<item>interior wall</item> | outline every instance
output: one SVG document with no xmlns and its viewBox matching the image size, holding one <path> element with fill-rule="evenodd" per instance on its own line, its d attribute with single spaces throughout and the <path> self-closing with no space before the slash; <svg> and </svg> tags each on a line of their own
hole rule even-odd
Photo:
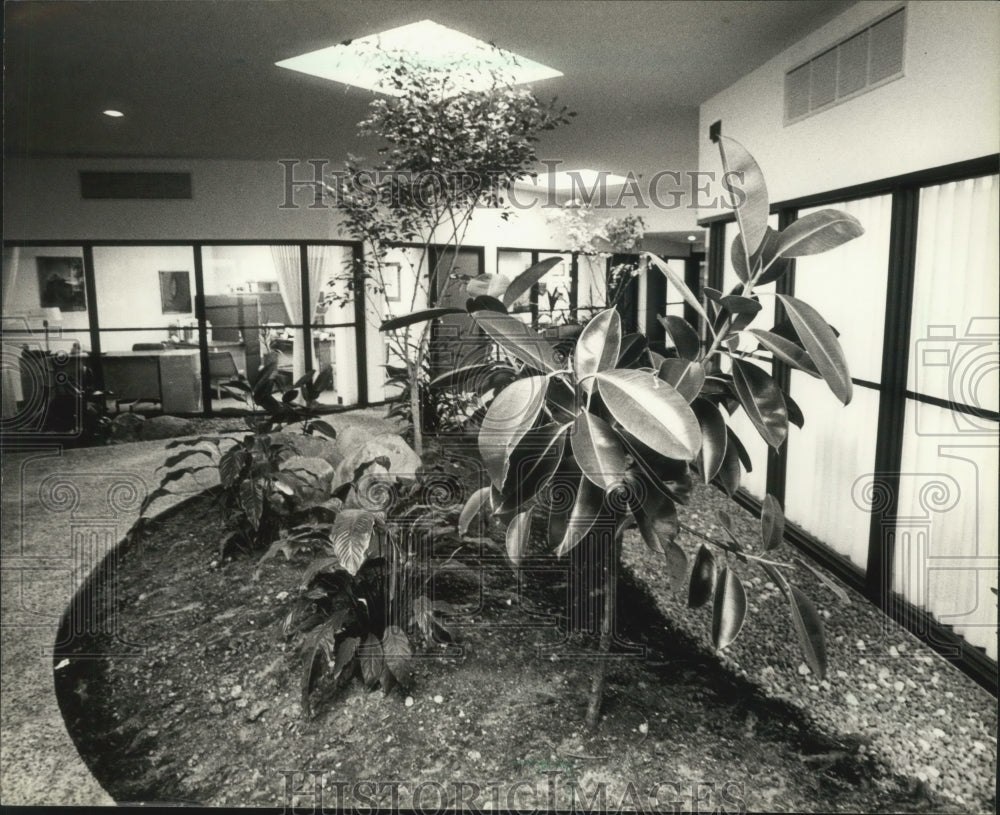
<svg viewBox="0 0 1000 815">
<path fill-rule="evenodd" d="M 742 143 L 753 154 L 764 172 L 771 201 L 779 201 L 996 153 L 1000 144 L 1000 73 L 995 69 L 1000 59 L 1000 4 L 957 0 L 924 0 L 907 4 L 903 77 L 785 127 L 784 120 L 784 73 L 859 30 L 896 6 L 883 2 L 861 2 L 701 105 L 698 136 L 700 169 L 717 172 L 721 170 L 717 147 L 708 138 L 709 125 L 721 119 L 723 133 Z M 700 218 L 720 211 L 704 206 Z"/>
</svg>

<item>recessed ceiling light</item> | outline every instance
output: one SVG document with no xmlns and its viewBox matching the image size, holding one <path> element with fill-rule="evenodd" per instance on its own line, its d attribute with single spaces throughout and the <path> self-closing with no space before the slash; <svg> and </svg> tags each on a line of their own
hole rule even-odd
<svg viewBox="0 0 1000 815">
<path fill-rule="evenodd" d="M 122 111 L 111 109 L 103 110 L 103 114 L 109 117 L 114 118 L 121 118 L 125 115 Z"/>
<path fill-rule="evenodd" d="M 542 190 L 567 191 L 576 191 L 583 193 L 593 190 L 599 194 L 601 184 L 605 188 L 621 187 L 630 180 L 626 177 L 620 176 L 607 171 L 599 171 L 592 169 L 578 169 L 538 174 L 535 178 L 523 179 L 517 182 L 517 186 Z"/>
<path fill-rule="evenodd" d="M 444 89 L 446 96 L 465 90 L 486 90 L 491 87 L 497 74 L 513 84 L 521 84 L 561 76 L 561 72 L 428 20 L 423 20 L 277 62 L 277 66 L 357 87 L 397 96 L 397 90 L 385 84 L 385 71 L 395 66 L 401 57 L 416 66 L 453 73 L 450 85 Z"/>
<path fill-rule="evenodd" d="M 697 236 L 695 235 L 688 235 L 687 238 L 688 241 L 693 242 L 697 240 Z"/>
</svg>

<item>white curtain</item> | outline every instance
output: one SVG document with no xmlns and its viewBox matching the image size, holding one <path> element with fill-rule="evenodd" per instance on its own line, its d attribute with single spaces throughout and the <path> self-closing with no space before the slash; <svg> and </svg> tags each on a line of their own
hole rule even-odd
<svg viewBox="0 0 1000 815">
<path fill-rule="evenodd" d="M 271 247 L 279 288 L 289 321 L 293 324 L 300 323 L 302 318 L 302 304 L 300 250 L 296 245 L 276 245 Z M 301 329 L 294 331 L 292 379 L 296 381 L 305 373 L 304 354 Z"/>
<path fill-rule="evenodd" d="M 911 399 L 907 402 L 899 495 L 901 521 L 898 529 L 892 588 L 997 660 L 997 597 L 991 592 L 998 584 L 998 423 L 987 415 L 975 415 Z M 928 187 L 921 191 L 916 252 L 908 388 L 917 393 L 994 412 L 998 410 L 998 336 L 1000 332 L 1000 186 L 996 175 Z"/>
</svg>

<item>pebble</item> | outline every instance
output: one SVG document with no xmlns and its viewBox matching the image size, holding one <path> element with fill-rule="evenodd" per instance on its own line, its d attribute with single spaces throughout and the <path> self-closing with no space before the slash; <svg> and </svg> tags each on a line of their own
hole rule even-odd
<svg viewBox="0 0 1000 815">
<path fill-rule="evenodd" d="M 918 738 L 917 741 L 918 745 L 922 750 L 926 752 L 931 750 L 931 744 L 926 739 L 922 738 Z"/>
<path fill-rule="evenodd" d="M 282 601 L 286 599 L 289 595 L 289 591 L 282 591 L 275 595 L 275 601 Z"/>
<path fill-rule="evenodd" d="M 859 639 L 856 643 L 856 648 L 859 650 L 866 650 L 866 645 L 864 641 Z"/>
<path fill-rule="evenodd" d="M 407 696 L 405 700 L 405 706 L 408 708 L 413 706 L 414 702 L 414 700 L 412 696 Z"/>
<path fill-rule="evenodd" d="M 443 698 L 440 694 L 433 697 L 433 701 L 437 704 L 442 704 L 444 700 Z"/>
<path fill-rule="evenodd" d="M 645 736 L 648 732 L 649 726 L 648 728 L 648 723 L 642 722 L 644 723 L 640 724 L 638 729 L 641 734 Z"/>
<path fill-rule="evenodd" d="M 888 649 L 889 656 L 894 657 L 898 657 L 899 653 L 898 649 L 894 646 L 890 646 L 889 651 Z"/>
<path fill-rule="evenodd" d="M 249 700 L 245 698 L 240 698 L 235 702 L 235 708 L 242 709 L 248 706 Z"/>
<path fill-rule="evenodd" d="M 800 663 L 798 667 L 798 673 L 804 676 L 810 674 L 810 670 L 808 666 L 804 663 Z"/>
<path fill-rule="evenodd" d="M 223 711 L 223 706 L 217 703 L 209 706 L 209 713 L 216 715 L 222 715 Z"/>
<path fill-rule="evenodd" d="M 860 703 L 857 697 L 853 693 L 847 692 L 844 697 L 845 703 L 851 706 L 858 706 Z"/>
<path fill-rule="evenodd" d="M 242 688 L 238 685 L 234 685 L 231 690 L 231 696 L 236 699 L 242 695 Z"/>
<path fill-rule="evenodd" d="M 893 688 L 896 693 L 902 693 L 905 688 L 905 684 L 901 681 L 895 681 L 893 684 Z"/>
<path fill-rule="evenodd" d="M 470 750 L 467 754 L 468 758 L 472 761 L 479 761 L 482 757 L 481 753 L 477 750 Z"/>
</svg>

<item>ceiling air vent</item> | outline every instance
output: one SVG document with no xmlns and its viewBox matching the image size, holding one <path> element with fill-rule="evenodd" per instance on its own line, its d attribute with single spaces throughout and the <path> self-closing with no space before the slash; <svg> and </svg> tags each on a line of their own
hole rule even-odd
<svg viewBox="0 0 1000 815">
<path fill-rule="evenodd" d="M 123 172 L 79 171 L 82 199 L 188 199 L 192 198 L 191 174 L 186 172 Z"/>
<path fill-rule="evenodd" d="M 872 89 L 903 75 L 905 7 L 884 16 L 863 29 L 787 72 L 785 78 L 785 125 L 789 124 Z"/>
</svg>

